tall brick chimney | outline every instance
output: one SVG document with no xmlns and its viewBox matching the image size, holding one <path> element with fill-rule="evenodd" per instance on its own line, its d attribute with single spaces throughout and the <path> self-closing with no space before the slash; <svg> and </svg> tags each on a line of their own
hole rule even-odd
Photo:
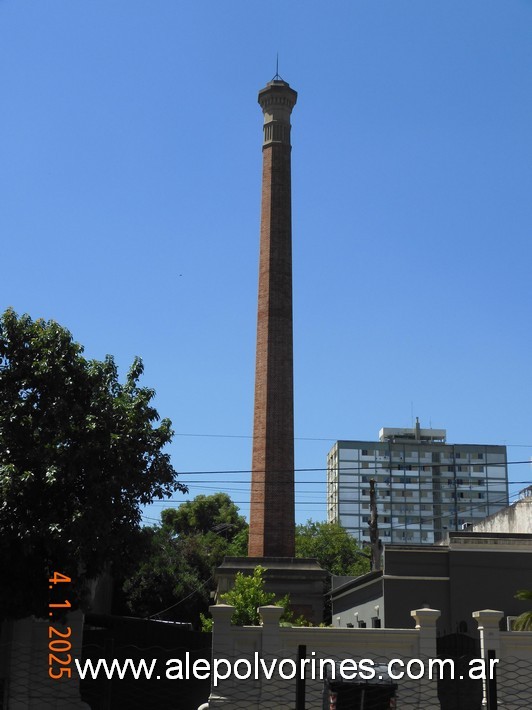
<svg viewBox="0 0 532 710">
<path fill-rule="evenodd" d="M 277 75 L 259 93 L 258 100 L 264 115 L 263 161 L 256 364 L 250 524 L 248 553 L 250 557 L 294 557 L 295 544 L 293 382 L 292 289 L 291 209 L 291 169 L 290 116 L 297 99 L 297 93 Z"/>
<path fill-rule="evenodd" d="M 216 571 L 217 583 L 216 600 L 233 587 L 237 573 L 252 574 L 257 565 L 265 567 L 265 589 L 280 598 L 289 592 L 292 611 L 315 623 L 322 621 L 324 583 L 328 576 L 315 559 L 295 558 L 294 463 L 292 307 L 290 116 L 298 94 L 277 75 L 259 93 L 258 99 L 264 115 L 263 168 L 255 392 L 250 520 L 248 558 L 226 557 Z"/>
</svg>

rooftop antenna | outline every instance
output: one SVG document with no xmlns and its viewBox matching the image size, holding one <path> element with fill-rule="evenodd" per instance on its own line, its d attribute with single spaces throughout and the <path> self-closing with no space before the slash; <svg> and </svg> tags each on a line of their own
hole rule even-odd
<svg viewBox="0 0 532 710">
<path fill-rule="evenodd" d="M 283 81 L 282 77 L 280 76 L 278 71 L 279 65 L 279 58 L 278 53 L 277 51 L 276 58 L 276 73 L 272 80 L 273 81 Z"/>
</svg>

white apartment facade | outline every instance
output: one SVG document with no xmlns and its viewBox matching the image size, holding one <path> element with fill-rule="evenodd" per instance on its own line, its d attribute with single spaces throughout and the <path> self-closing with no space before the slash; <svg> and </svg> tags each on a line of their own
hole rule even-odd
<svg viewBox="0 0 532 710">
<path fill-rule="evenodd" d="M 447 444 L 445 429 L 422 429 L 417 420 L 414 428 L 382 428 L 379 433 L 379 441 L 337 441 L 327 456 L 327 513 L 329 522 L 338 522 L 361 542 L 369 542 L 370 480 L 374 479 L 376 485 L 379 534 L 382 543 L 409 544 L 434 544 L 443 540 L 449 530 L 459 530 L 483 519 L 508 505 L 508 480 L 506 447 L 497 445 Z"/>
</svg>

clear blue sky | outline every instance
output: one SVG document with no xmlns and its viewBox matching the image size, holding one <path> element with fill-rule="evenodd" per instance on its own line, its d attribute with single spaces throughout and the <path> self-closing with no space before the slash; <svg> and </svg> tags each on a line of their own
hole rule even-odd
<svg viewBox="0 0 532 710">
<path fill-rule="evenodd" d="M 61 322 L 85 346 L 88 357 L 116 356 L 122 376 L 136 354 L 145 360 L 144 384 L 156 388 L 158 412 L 172 420 L 176 433 L 170 454 L 191 494 L 227 490 L 247 515 L 249 474 L 224 473 L 250 468 L 259 226 L 262 116 L 256 94 L 274 75 L 277 51 L 280 75 L 300 93 L 293 115 L 293 197 L 296 461 L 297 473 L 297 520 L 325 519 L 325 455 L 336 439 L 375 439 L 381 426 L 411 426 L 412 414 L 425 426 L 447 428 L 449 442 L 507 444 L 510 461 L 526 461 L 532 456 L 531 280 L 532 174 L 532 2 L 528 0 L 332 0 L 209 1 L 151 0 L 0 0 L 0 306 Z M 531 481 L 529 464 L 509 466 L 512 481 Z M 146 522 L 156 519 L 163 503 L 148 509 Z"/>
</svg>

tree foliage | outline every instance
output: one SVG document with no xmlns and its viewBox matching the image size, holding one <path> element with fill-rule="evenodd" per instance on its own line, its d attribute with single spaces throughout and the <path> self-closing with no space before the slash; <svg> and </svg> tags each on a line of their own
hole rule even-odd
<svg viewBox="0 0 532 710">
<path fill-rule="evenodd" d="M 360 548 L 357 541 L 339 524 L 308 520 L 306 524 L 296 526 L 296 557 L 307 557 L 316 558 L 322 567 L 333 575 L 358 576 L 370 571 L 369 550 Z M 329 576 L 324 582 L 324 601 L 323 618 L 326 623 L 331 623 L 331 599 L 328 593 L 331 587 L 331 580 Z"/>
<path fill-rule="evenodd" d="M 131 613 L 140 617 L 153 617 L 167 620 L 190 621 L 197 619 L 200 610 L 208 607 L 212 578 L 212 572 L 208 562 L 211 553 L 203 543 L 201 537 L 195 536 L 178 540 L 169 529 L 160 525 L 143 529 L 144 540 L 132 567 L 121 582 L 125 600 L 125 609 L 114 609 L 119 612 Z"/>
<path fill-rule="evenodd" d="M 134 561 L 134 566 L 125 577 L 123 584 L 128 612 L 140 616 L 159 616 L 165 619 L 188 621 L 197 624 L 201 614 L 205 615 L 211 602 L 211 593 L 216 589 L 215 572 L 225 556 L 247 556 L 248 525 L 229 496 L 223 492 L 208 496 L 200 495 L 193 500 L 182 503 L 178 508 L 162 510 L 161 524 L 144 531 L 145 538 Z M 296 555 L 300 557 L 316 557 L 322 566 L 332 574 L 359 575 L 369 570 L 369 562 L 357 543 L 341 526 L 310 521 L 296 527 Z M 252 592 L 245 585 L 253 583 L 246 578 L 242 583 L 247 594 Z M 244 623 L 255 623 L 250 620 Z"/>
<path fill-rule="evenodd" d="M 514 631 L 532 631 L 532 610 L 524 612 L 516 618 L 513 624 Z M 532 590 L 519 590 L 515 596 L 519 600 L 532 602 Z"/>
<path fill-rule="evenodd" d="M 3 614 L 16 617 L 31 614 L 47 617 L 48 577 L 56 570 L 73 578 L 69 600 L 75 603 L 81 600 L 88 580 L 95 577 L 107 563 L 124 554 L 128 540 L 139 527 L 141 515 L 140 506 L 187 488 L 176 481 L 176 473 L 164 448 L 173 434 L 169 419 L 161 420 L 152 404 L 154 390 L 138 385 L 143 369 L 141 359 L 135 359 L 123 384 L 119 383 L 117 368 L 111 355 L 101 361 L 84 359 L 82 346 L 74 341 L 70 333 L 54 321 L 32 320 L 27 314 L 19 317 L 9 308 L 0 318 L 0 552 L 5 575 L 0 594 Z"/>
<path fill-rule="evenodd" d="M 239 532 L 247 528 L 246 519 L 238 513 L 238 508 L 226 493 L 216 493 L 210 496 L 198 495 L 192 500 L 181 504 L 178 508 L 164 510 L 161 515 L 163 526 L 170 528 L 177 535 L 205 534 L 214 533 L 220 535 L 226 539 L 232 539 Z"/>
<path fill-rule="evenodd" d="M 316 558 L 324 569 L 334 575 L 346 575 L 359 576 L 369 571 L 370 567 L 367 550 L 362 550 L 355 539 L 340 524 L 323 522 L 315 522 L 310 519 L 306 524 L 296 526 L 296 556 Z"/>
<path fill-rule="evenodd" d="M 293 617 L 289 607 L 290 600 L 288 594 L 278 601 L 274 593 L 266 592 L 264 588 L 265 584 L 264 577 L 265 569 L 259 565 L 254 570 L 252 575 L 237 572 L 233 588 L 220 596 L 222 601 L 235 607 L 231 621 L 235 625 L 260 625 L 261 621 L 257 609 L 261 606 L 274 604 L 284 608 L 284 613 L 280 620 L 288 621 Z M 204 630 L 210 630 L 213 621 L 202 614 L 202 625 Z"/>
<path fill-rule="evenodd" d="M 217 493 L 210 496 L 200 495 L 174 509 L 167 509 L 161 512 L 162 524 L 146 530 L 148 545 L 139 556 L 139 561 L 126 579 L 123 586 L 129 612 L 139 616 L 158 616 L 162 618 L 198 623 L 200 613 L 208 610 L 211 592 L 215 589 L 214 572 L 226 555 L 246 555 L 246 541 L 247 523 L 227 494 Z"/>
</svg>

